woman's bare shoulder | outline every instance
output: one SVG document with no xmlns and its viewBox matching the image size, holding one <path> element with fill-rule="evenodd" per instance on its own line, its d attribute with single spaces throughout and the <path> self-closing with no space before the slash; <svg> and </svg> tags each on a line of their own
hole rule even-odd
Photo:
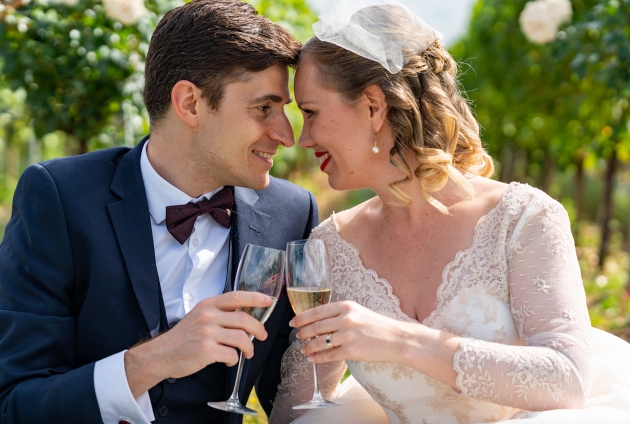
<svg viewBox="0 0 630 424">
<path fill-rule="evenodd" d="M 353 226 L 363 219 L 368 210 L 373 206 L 377 198 L 375 197 L 362 202 L 358 205 L 335 214 L 335 221 L 340 232 L 348 226 Z"/>
<path fill-rule="evenodd" d="M 483 177 L 474 177 L 470 181 L 475 190 L 475 197 L 479 199 L 482 202 L 488 205 L 495 205 L 499 203 L 503 195 L 509 186 L 508 184 L 498 181 Z"/>
</svg>

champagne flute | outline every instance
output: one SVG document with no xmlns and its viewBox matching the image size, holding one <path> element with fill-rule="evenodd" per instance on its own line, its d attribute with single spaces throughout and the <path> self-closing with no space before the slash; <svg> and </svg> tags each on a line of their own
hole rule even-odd
<svg viewBox="0 0 630 424">
<path fill-rule="evenodd" d="M 234 289 L 237 290 L 258 292 L 268 295 L 273 299 L 270 306 L 261 308 L 255 307 L 245 307 L 237 309 L 246 313 L 263 323 L 268 319 L 275 307 L 282 287 L 283 281 L 285 257 L 285 251 L 249 244 L 245 248 L 237 270 Z M 242 405 L 239 399 L 239 388 L 243 364 L 243 356 L 241 352 L 233 391 L 229 399 L 223 402 L 208 402 L 208 406 L 225 411 L 241 414 L 257 415 L 257 411 L 253 410 Z M 252 335 L 249 340 L 254 340 Z"/>
<path fill-rule="evenodd" d="M 330 302 L 332 293 L 332 282 L 330 274 L 330 265 L 327 251 L 324 241 L 317 239 L 299 240 L 287 243 L 286 269 L 287 275 L 287 294 L 293 309 L 297 315 L 310 309 Z M 317 369 L 317 364 L 313 363 L 314 381 L 314 391 L 313 398 L 306 403 L 292 407 L 295 409 L 311 409 L 338 406 L 342 404 L 325 400 L 319 389 Z"/>
</svg>

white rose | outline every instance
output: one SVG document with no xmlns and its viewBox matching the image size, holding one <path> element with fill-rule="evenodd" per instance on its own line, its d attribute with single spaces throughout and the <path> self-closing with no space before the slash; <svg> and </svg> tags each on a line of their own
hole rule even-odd
<svg viewBox="0 0 630 424">
<path fill-rule="evenodd" d="M 557 22 L 557 17 L 549 12 L 549 5 L 542 1 L 534 1 L 526 3 L 525 7 L 521 13 L 519 19 L 521 29 L 528 40 L 533 43 L 538 44 L 544 44 L 555 39 L 558 30 L 559 22 Z"/>
<path fill-rule="evenodd" d="M 572 9 L 571 0 L 540 0 L 547 4 L 548 11 L 556 21 L 559 25 L 563 23 L 571 20 L 573 14 Z"/>
<path fill-rule="evenodd" d="M 147 12 L 143 0 L 103 0 L 106 15 L 111 18 L 117 20 L 125 25 L 134 25 L 140 18 L 143 15 Z"/>
</svg>

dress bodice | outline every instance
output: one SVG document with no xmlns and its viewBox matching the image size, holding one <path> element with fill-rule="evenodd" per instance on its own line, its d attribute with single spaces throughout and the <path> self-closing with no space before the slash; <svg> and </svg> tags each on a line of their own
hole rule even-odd
<svg viewBox="0 0 630 424">
<path fill-rule="evenodd" d="M 511 311 L 508 294 L 507 273 L 505 249 L 496 248 L 506 243 L 507 227 L 500 225 L 505 216 L 507 191 L 501 202 L 478 222 L 472 245 L 467 249 L 458 253 L 443 271 L 442 282 L 438 289 L 438 307 L 421 323 L 430 327 L 467 337 L 519 346 L 521 342 Z M 448 386 L 406 366 L 392 363 L 377 363 L 348 361 L 348 366 L 353 376 L 383 408 L 392 423 L 412 423 L 412 417 L 422 417 L 428 423 L 445 423 L 446 415 L 451 415 L 453 423 L 496 421 L 514 414 L 515 409 L 464 396 Z M 363 265 L 359 251 L 340 236 L 334 214 L 318 228 L 313 237 L 324 239 L 331 250 L 333 274 L 346 282 L 334 288 L 336 300 L 352 300 L 374 311 L 398 320 L 416 322 L 400 309 L 400 303 L 388 281 Z"/>
<path fill-rule="evenodd" d="M 445 267 L 437 294 L 438 306 L 421 324 L 464 337 L 455 356 L 453 366 L 458 373 L 456 390 L 415 370 L 399 364 L 347 361 L 353 376 L 381 406 L 392 423 L 464 423 L 497 421 L 514 415 L 520 408 L 529 410 L 568 407 L 588 395 L 590 384 L 590 326 L 580 274 L 566 211 L 555 201 L 539 190 L 512 182 L 495 208 L 478 221 L 472 245 L 460 253 Z M 334 214 L 314 230 L 311 237 L 323 239 L 329 248 L 333 280 L 333 301 L 351 300 L 385 316 L 408 322 L 418 322 L 403 313 L 390 283 L 362 264 L 359 250 L 340 236 Z M 281 410 L 284 398 L 295 398 L 301 387 L 299 382 L 308 372 L 297 377 L 304 361 L 299 354 L 300 343 L 296 342 L 285 354 L 283 372 L 277 403 Z M 335 385 L 343 366 L 332 362 L 324 371 L 324 385 Z M 312 387 L 307 384 L 306 391 L 312 393 Z"/>
</svg>

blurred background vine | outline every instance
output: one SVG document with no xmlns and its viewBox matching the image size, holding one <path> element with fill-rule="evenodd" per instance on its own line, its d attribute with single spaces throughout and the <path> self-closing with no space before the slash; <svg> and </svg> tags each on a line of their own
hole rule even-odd
<svg viewBox="0 0 630 424">
<path fill-rule="evenodd" d="M 482 128 L 482 140 L 498 165 L 495 178 L 505 182 L 520 181 L 542 189 L 565 205 L 571 219 L 593 324 L 630 340 L 630 294 L 628 280 L 630 240 L 630 9 L 630 0 L 478 0 L 475 4 L 467 33 L 448 48 L 460 63 L 461 81 Z M 148 118 L 142 102 L 144 61 L 151 34 L 162 15 L 185 0 L 17 0 L 0 2 L 0 237 L 10 216 L 11 200 L 20 173 L 31 163 L 121 145 L 132 146 L 149 131 Z M 368 191 L 336 192 L 330 189 L 313 156 L 298 148 L 280 149 L 272 173 L 314 191 L 324 219 L 332 211 L 350 207 L 374 195 Z M 317 19 L 306 0 L 248 0 L 258 11 L 292 31 L 304 43 L 312 34 L 311 24 Z M 302 116 L 293 103 L 286 108 L 297 137 L 301 129 Z M 247 417 L 249 423 L 266 422 L 264 418 Z"/>
</svg>

